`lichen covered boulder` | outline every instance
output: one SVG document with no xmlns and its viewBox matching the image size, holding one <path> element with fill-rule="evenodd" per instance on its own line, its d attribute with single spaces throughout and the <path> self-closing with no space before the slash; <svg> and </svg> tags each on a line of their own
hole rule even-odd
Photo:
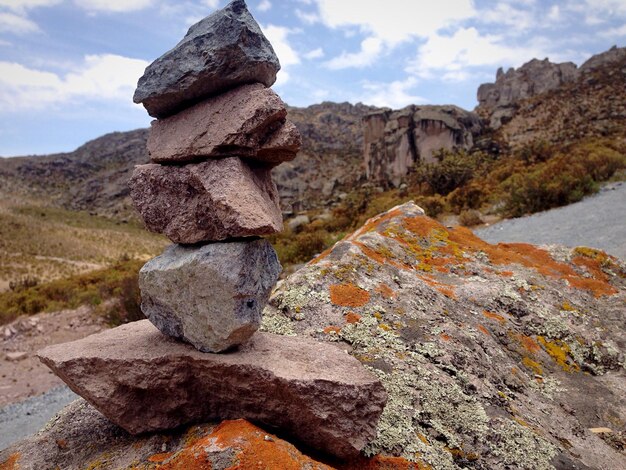
<svg viewBox="0 0 626 470">
<path fill-rule="evenodd" d="M 378 427 L 377 437 L 366 447 L 366 454 L 398 456 L 437 469 L 481 468 L 582 469 L 626 468 L 623 427 L 626 422 L 624 352 L 626 341 L 626 267 L 622 261 L 590 248 L 540 247 L 523 244 L 488 244 L 463 227 L 450 229 L 429 218 L 415 205 L 409 202 L 375 218 L 285 280 L 276 291 L 264 313 L 262 330 L 288 335 L 300 335 L 341 344 L 383 381 L 390 397 Z"/>
<path fill-rule="evenodd" d="M 281 271 L 281 267 L 276 254 L 270 243 L 263 239 L 208 243 L 202 246 L 170 245 L 163 254 L 154 258 L 144 265 L 139 274 L 139 282 L 142 298 L 141 309 L 148 319 L 164 334 L 190 343 L 200 350 L 206 352 L 220 352 L 246 342 L 260 327 L 262 312 Z"/>
<path fill-rule="evenodd" d="M 259 82 L 269 87 L 275 82 L 280 65 L 273 48 L 248 10 L 244 0 L 234 0 L 224 8 L 217 11 L 190 27 L 185 37 L 172 49 L 149 65 L 140 79 L 133 98 L 135 103 L 142 103 L 151 116 L 159 118 L 167 117 L 209 96 L 215 95 L 240 85 Z"/>
</svg>

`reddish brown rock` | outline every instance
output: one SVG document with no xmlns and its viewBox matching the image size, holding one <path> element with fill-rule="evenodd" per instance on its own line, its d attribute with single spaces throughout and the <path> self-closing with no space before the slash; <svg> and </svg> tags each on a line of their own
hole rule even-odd
<svg viewBox="0 0 626 470">
<path fill-rule="evenodd" d="M 247 157 L 275 163 L 294 159 L 300 145 L 300 136 L 294 125 L 285 121 L 287 113 L 283 101 L 271 90 L 258 83 L 243 86 L 204 101 L 169 118 L 153 121 L 147 147 L 152 160 L 159 163 L 199 161 L 211 158 L 230 156 Z"/>
<path fill-rule="evenodd" d="M 169 166 L 150 164 L 137 166 L 129 183 L 132 199 L 136 208 L 143 218 L 149 230 L 164 234 L 176 243 L 189 244 L 204 241 L 215 241 L 230 238 L 265 235 L 282 231 L 282 219 L 276 186 L 272 180 L 269 167 L 244 163 L 240 158 L 233 157 L 182 166 Z"/>
<path fill-rule="evenodd" d="M 228 419 L 245 418 L 283 431 L 312 447 L 342 458 L 356 455 L 375 435 L 376 426 L 388 396 L 379 381 L 356 360 L 334 345 L 320 343 L 310 338 L 278 336 L 266 333 L 258 333 L 237 351 L 224 354 L 201 353 L 191 346 L 162 335 L 149 321 L 145 320 L 116 328 L 75 342 L 48 347 L 39 353 L 40 358 L 75 391 L 111 420 L 132 434 L 175 428 L 183 424 L 211 419 Z"/>
</svg>

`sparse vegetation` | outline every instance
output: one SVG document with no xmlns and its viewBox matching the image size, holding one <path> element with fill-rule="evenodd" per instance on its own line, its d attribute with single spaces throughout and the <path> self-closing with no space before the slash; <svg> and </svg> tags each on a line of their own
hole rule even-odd
<svg viewBox="0 0 626 470">
<path fill-rule="evenodd" d="M 32 286 L 23 286 L 14 290 L 0 293 L 0 324 L 8 323 L 20 315 L 30 315 L 42 312 L 76 308 L 82 305 L 91 305 L 97 307 L 98 312 L 107 318 L 110 323 L 114 325 L 143 318 L 139 306 L 140 300 L 137 282 L 138 271 L 143 264 L 142 260 L 120 260 L 108 268 Z"/>
<path fill-rule="evenodd" d="M 147 259 L 159 253 L 167 243 L 164 237 L 147 232 L 137 221 L 126 223 L 92 215 L 85 212 L 76 212 L 52 207 L 0 202 L 0 291 L 8 289 L 13 285 L 13 289 L 22 287 L 25 282 L 44 282 L 107 267 L 123 256 Z"/>
</svg>

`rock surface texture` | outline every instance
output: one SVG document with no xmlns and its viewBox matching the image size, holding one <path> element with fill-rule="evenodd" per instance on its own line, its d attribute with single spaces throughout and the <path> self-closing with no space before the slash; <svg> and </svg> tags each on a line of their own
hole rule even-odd
<svg viewBox="0 0 626 470">
<path fill-rule="evenodd" d="M 243 469 L 336 470 L 336 465 L 321 463 L 319 455 L 314 458 L 305 455 L 292 444 L 269 432 L 241 419 L 225 421 L 219 424 L 212 422 L 184 427 L 167 433 L 136 437 L 128 434 L 112 423 L 81 398 L 63 410 L 38 434 L 18 444 L 0 452 L 0 467 L 4 470 L 44 469 L 53 468 L 69 469 L 102 468 L 120 470 L 225 470 Z M 421 470 L 417 465 L 400 458 L 378 456 L 370 459 L 362 458 L 341 462 L 340 470 Z"/>
<path fill-rule="evenodd" d="M 151 160 L 158 163 L 178 163 L 230 156 L 246 157 L 276 163 L 294 158 L 300 146 L 300 136 L 293 124 L 285 122 L 287 112 L 281 99 L 271 90 L 260 84 L 243 86 L 206 100 L 169 118 L 153 121 L 147 145 Z"/>
<path fill-rule="evenodd" d="M 191 27 L 184 38 L 171 50 L 147 67 L 143 75 L 139 80 L 134 96 L 134 103 L 142 103 L 151 116 L 159 118 L 170 116 L 206 97 L 218 94 L 240 85 L 258 82 L 270 87 L 275 81 L 280 64 L 271 45 L 248 10 L 244 0 L 236 0 Z"/>
<path fill-rule="evenodd" d="M 408 202 L 376 217 L 285 280 L 271 297 L 261 330 L 339 343 L 381 379 L 390 396 L 378 426 L 378 436 L 365 449 L 366 455 L 387 454 L 419 460 L 420 468 L 453 469 L 471 468 L 594 469 L 626 469 L 623 424 L 626 420 L 626 373 L 624 368 L 626 336 L 626 265 L 618 259 L 589 248 L 541 247 L 524 244 L 488 244 L 463 227 L 450 229 L 425 216 L 420 208 Z"/>
<path fill-rule="evenodd" d="M 478 116 L 454 106 L 416 106 L 412 105 L 400 110 L 392 111 L 387 109 L 369 114 L 363 119 L 364 145 L 364 161 L 368 180 L 399 186 L 411 167 L 418 163 L 431 163 L 435 160 L 433 154 L 440 149 L 450 150 L 455 148 L 470 149 L 474 144 L 474 136 L 481 131 L 481 124 Z"/>
<path fill-rule="evenodd" d="M 277 280 L 281 267 L 274 250 L 268 241 L 260 239 L 253 241 L 212 243 L 201 246 L 190 246 L 172 245 L 161 255 L 148 262 L 139 272 L 139 285 L 142 296 L 142 311 L 151 322 L 166 335 L 187 341 L 203 352 L 220 352 L 243 343 L 257 331 L 261 322 L 262 311 Z"/>
<path fill-rule="evenodd" d="M 41 359 L 69 384 L 72 389 L 82 396 L 112 421 L 133 434 L 174 428 L 184 424 L 216 418 L 225 419 L 244 417 L 266 425 L 279 428 L 312 447 L 339 457 L 354 457 L 375 434 L 375 426 L 386 400 L 386 393 L 377 379 L 340 348 L 305 338 L 292 338 L 260 333 L 237 351 L 225 354 L 207 354 L 163 336 L 152 324 L 145 320 L 122 326 L 72 343 L 47 348 L 40 352 Z"/>
<path fill-rule="evenodd" d="M 163 233 L 175 243 L 191 244 L 203 241 L 213 241 L 231 238 L 272 234 L 282 230 L 282 219 L 276 187 L 271 178 L 270 167 L 249 164 L 238 158 L 232 157 L 216 160 L 209 160 L 201 163 L 178 166 L 151 164 L 137 166 L 130 181 L 131 195 L 136 208 L 151 231 Z"/>
</svg>

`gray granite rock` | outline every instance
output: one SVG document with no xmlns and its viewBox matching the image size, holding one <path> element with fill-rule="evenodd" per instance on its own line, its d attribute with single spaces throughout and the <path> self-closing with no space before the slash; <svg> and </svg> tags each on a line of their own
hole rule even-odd
<svg viewBox="0 0 626 470">
<path fill-rule="evenodd" d="M 148 66 L 139 81 L 133 98 L 135 103 L 142 103 L 150 115 L 159 118 L 170 116 L 208 96 L 215 95 L 242 84 L 259 82 L 268 87 L 274 83 L 280 66 L 278 59 L 271 45 L 248 10 L 244 0 L 235 0 L 191 27 L 180 43 Z"/>
<path fill-rule="evenodd" d="M 180 166 L 151 164 L 137 166 L 129 182 L 133 202 L 149 230 L 167 235 L 174 243 L 191 244 L 206 241 L 217 241 L 231 238 L 266 235 L 282 231 L 283 225 L 276 186 L 272 180 L 270 167 L 245 162 L 237 157 L 233 157 Z"/>
<path fill-rule="evenodd" d="M 271 290 L 277 282 L 281 267 L 275 252 L 270 243 L 262 239 L 213 243 L 202 246 L 190 246 L 172 245 L 161 255 L 149 261 L 140 271 L 139 282 L 142 298 L 141 308 L 147 318 L 165 334 L 191 343 L 198 349 L 205 352 L 221 352 L 246 341 L 259 328 L 263 311 Z"/>
<path fill-rule="evenodd" d="M 111 420 L 129 432 L 135 434 L 175 428 L 184 424 L 209 420 L 245 418 L 273 429 L 278 429 L 311 447 L 339 457 L 356 456 L 376 434 L 375 430 L 388 396 L 379 380 L 356 360 L 339 347 L 310 338 L 281 336 L 260 332 L 238 350 L 223 354 L 201 353 L 190 346 L 163 336 L 145 319 L 70 343 L 48 347 L 39 353 L 41 359 L 75 391 Z"/>
</svg>

